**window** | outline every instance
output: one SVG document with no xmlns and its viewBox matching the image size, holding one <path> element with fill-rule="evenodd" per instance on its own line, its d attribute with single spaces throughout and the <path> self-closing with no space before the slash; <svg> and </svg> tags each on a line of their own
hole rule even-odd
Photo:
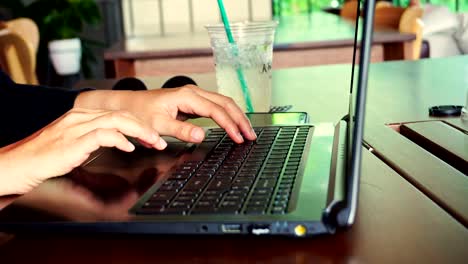
<svg viewBox="0 0 468 264">
<path fill-rule="evenodd" d="M 122 0 L 125 25 L 125 33 L 127 37 L 144 36 L 156 36 L 204 31 L 204 25 L 208 24 L 221 22 L 218 7 L 215 0 Z M 268 20 L 272 18 L 271 0 L 223 0 L 231 21 L 256 20 Z"/>
</svg>

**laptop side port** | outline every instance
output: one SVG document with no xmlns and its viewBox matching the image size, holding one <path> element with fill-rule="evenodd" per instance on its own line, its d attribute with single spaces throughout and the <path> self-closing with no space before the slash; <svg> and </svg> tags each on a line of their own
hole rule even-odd
<svg viewBox="0 0 468 264">
<path fill-rule="evenodd" d="M 271 230 L 269 225 L 253 225 L 250 229 L 251 234 L 256 235 L 265 235 L 270 234 Z"/>
<path fill-rule="evenodd" d="M 221 230 L 223 233 L 230 234 L 234 234 L 241 233 L 242 229 L 242 226 L 239 224 L 222 224 L 221 226 Z"/>
</svg>

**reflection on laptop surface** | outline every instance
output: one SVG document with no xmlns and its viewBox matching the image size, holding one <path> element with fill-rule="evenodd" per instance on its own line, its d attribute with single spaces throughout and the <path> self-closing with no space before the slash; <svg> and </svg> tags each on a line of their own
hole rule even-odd
<svg viewBox="0 0 468 264">
<path fill-rule="evenodd" d="M 0 212 L 0 229 L 11 231 L 47 230 L 160 234 L 243 234 L 305 236 L 335 232 L 338 228 L 352 225 L 356 215 L 365 101 L 372 34 L 374 0 L 365 1 L 363 30 L 361 32 L 362 48 L 355 89 L 351 81 L 350 106 L 349 115 L 337 124 L 254 124 L 258 140 L 237 145 L 219 128 L 207 129 L 207 135 L 203 143 L 197 145 L 174 141 L 163 151 L 140 149 L 133 153 L 124 153 L 107 148 L 85 165 L 72 172 L 69 176 L 48 181 L 13 205 Z"/>
</svg>

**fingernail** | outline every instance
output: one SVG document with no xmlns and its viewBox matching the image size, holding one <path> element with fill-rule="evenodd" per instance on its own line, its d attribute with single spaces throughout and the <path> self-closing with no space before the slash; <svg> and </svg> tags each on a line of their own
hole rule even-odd
<svg viewBox="0 0 468 264">
<path fill-rule="evenodd" d="M 204 138 L 204 131 L 200 128 L 194 128 L 193 130 L 192 128 L 191 134 L 191 138 L 195 141 L 202 141 Z"/>
<path fill-rule="evenodd" d="M 130 142 L 128 142 L 128 151 L 130 151 L 130 152 L 135 150 L 135 146 Z"/>
<path fill-rule="evenodd" d="M 167 147 L 167 142 L 162 138 L 160 138 L 159 143 L 160 148 L 164 149 L 165 148 Z"/>
<path fill-rule="evenodd" d="M 251 136 L 255 138 L 256 140 L 257 136 L 257 135 L 253 128 L 251 130 Z"/>
<path fill-rule="evenodd" d="M 239 133 L 236 133 L 237 138 L 243 142 L 244 142 L 244 139 L 242 135 L 240 134 L 242 133 L 237 132 Z"/>
</svg>

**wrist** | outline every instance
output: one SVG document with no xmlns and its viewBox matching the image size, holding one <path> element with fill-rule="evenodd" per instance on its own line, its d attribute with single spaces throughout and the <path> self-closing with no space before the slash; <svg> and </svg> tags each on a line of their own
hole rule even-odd
<svg viewBox="0 0 468 264">
<path fill-rule="evenodd" d="M 124 91 L 102 90 L 94 90 L 80 93 L 75 100 L 74 104 L 74 108 L 94 109 L 111 110 L 125 110 L 129 109 L 128 103 L 129 104 L 131 103 L 129 99 L 134 92 L 132 91 Z"/>
<path fill-rule="evenodd" d="M 0 149 L 0 166 L 1 170 L 0 177 L 0 196 L 19 194 L 25 194 L 40 183 L 39 178 L 35 176 L 33 172 L 38 170 L 38 167 L 34 168 L 31 160 L 21 154 L 18 143 L 13 144 Z"/>
</svg>

